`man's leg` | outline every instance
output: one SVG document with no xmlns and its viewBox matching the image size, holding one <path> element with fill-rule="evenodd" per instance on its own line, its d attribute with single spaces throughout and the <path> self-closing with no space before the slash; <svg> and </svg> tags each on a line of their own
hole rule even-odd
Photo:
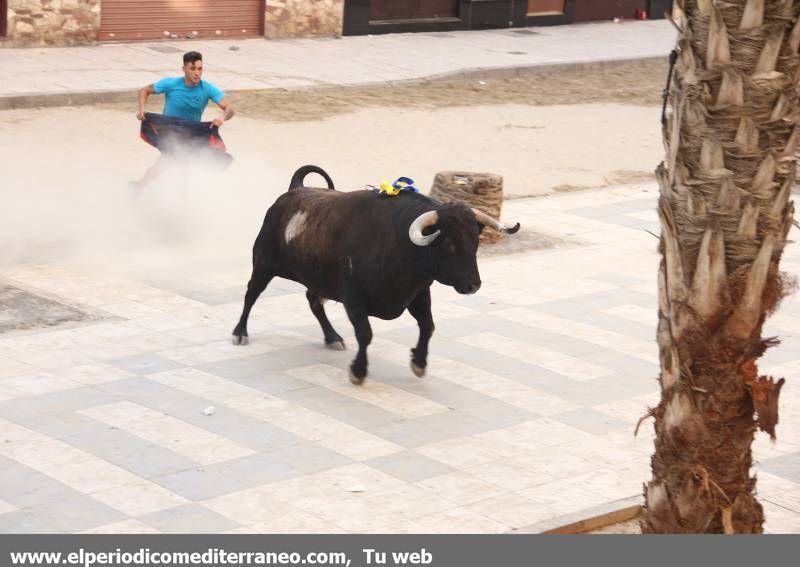
<svg viewBox="0 0 800 567">
<path fill-rule="evenodd" d="M 160 154 L 158 159 L 146 172 L 142 179 L 131 183 L 132 186 L 138 189 L 142 189 L 156 179 L 163 171 L 166 165 L 166 157 L 164 154 Z"/>
</svg>

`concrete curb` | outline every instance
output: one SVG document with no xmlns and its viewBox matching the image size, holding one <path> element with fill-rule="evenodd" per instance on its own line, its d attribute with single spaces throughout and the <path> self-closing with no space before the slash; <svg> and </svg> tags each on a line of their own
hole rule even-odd
<svg viewBox="0 0 800 567">
<path fill-rule="evenodd" d="M 7 110 L 45 107 L 78 106 L 102 103 L 121 102 L 137 102 L 137 90 L 119 90 L 113 91 L 35 94 L 28 94 L 0 96 L 0 110 Z"/>
<path fill-rule="evenodd" d="M 545 73 L 611 68 L 626 64 L 645 65 L 661 62 L 665 63 L 665 74 L 668 63 L 668 53 L 661 57 L 640 57 L 583 61 L 567 63 L 557 63 L 491 68 L 477 68 L 439 74 L 420 79 L 426 81 L 464 79 L 483 79 L 514 78 Z M 412 82 L 419 82 L 415 78 Z"/>
<path fill-rule="evenodd" d="M 414 85 L 448 81 L 505 79 L 523 77 L 537 74 L 603 68 L 612 68 L 622 65 L 644 65 L 661 62 L 667 65 L 667 54 L 663 57 L 630 58 L 547 64 L 491 68 L 475 68 L 398 81 L 367 82 L 354 85 L 312 85 L 289 88 L 239 89 L 229 89 L 229 92 L 280 91 L 316 91 L 333 90 L 340 91 L 357 89 Z M 57 93 L 37 93 L 6 95 L 0 95 L 0 110 L 6 110 L 45 107 L 78 106 L 105 103 L 130 102 L 135 103 L 137 99 L 137 90 L 122 89 L 118 90 Z"/>
<path fill-rule="evenodd" d="M 550 519 L 516 530 L 511 533 L 538 534 L 578 534 L 585 533 L 615 524 L 628 521 L 636 518 L 641 514 L 642 506 L 642 496 L 635 496 L 586 509 L 578 512 Z"/>
</svg>

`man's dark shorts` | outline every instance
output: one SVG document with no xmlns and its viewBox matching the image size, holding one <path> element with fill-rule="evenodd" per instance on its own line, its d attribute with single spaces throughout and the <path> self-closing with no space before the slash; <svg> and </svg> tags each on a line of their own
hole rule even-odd
<svg viewBox="0 0 800 567">
<path fill-rule="evenodd" d="M 145 120 L 141 121 L 140 135 L 143 140 L 165 154 L 173 153 L 178 150 L 188 151 L 206 149 L 213 149 L 213 154 L 228 162 L 233 159 L 226 151 L 226 147 L 219 133 L 219 129 L 210 122 L 199 122 L 166 116 L 155 113 L 145 113 Z"/>
</svg>

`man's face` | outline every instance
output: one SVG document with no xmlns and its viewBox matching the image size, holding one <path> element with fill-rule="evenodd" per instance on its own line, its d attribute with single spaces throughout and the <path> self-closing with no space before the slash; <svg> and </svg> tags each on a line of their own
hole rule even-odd
<svg viewBox="0 0 800 567">
<path fill-rule="evenodd" d="M 183 68 L 185 75 L 185 79 L 188 84 L 195 85 L 199 84 L 202 77 L 203 67 L 203 63 L 201 59 L 197 61 L 192 63 L 186 63 Z"/>
</svg>

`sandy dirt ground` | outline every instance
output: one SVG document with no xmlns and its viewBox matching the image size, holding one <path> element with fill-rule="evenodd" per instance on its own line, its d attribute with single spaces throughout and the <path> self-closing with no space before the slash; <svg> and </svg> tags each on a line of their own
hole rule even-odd
<svg viewBox="0 0 800 567">
<path fill-rule="evenodd" d="M 660 105 L 666 70 L 664 63 L 629 62 L 616 64 L 612 67 L 544 72 L 511 79 L 457 80 L 395 85 L 384 88 L 364 87 L 341 89 L 319 89 L 307 91 L 294 91 L 276 90 L 243 92 L 234 94 L 238 110 L 251 117 L 277 122 L 315 120 L 372 107 L 390 107 L 398 109 L 429 109 L 496 105 L 512 103 L 534 106 L 568 105 L 598 103 L 616 103 L 648 106 Z"/>
<path fill-rule="evenodd" d="M 543 73 L 512 79 L 441 81 L 422 84 L 295 91 L 276 90 L 240 92 L 230 94 L 240 117 L 223 129 L 234 154 L 245 148 L 259 154 L 270 168 L 288 174 L 301 162 L 319 164 L 331 172 L 342 189 L 358 188 L 387 177 L 405 175 L 416 179 L 421 187 L 428 188 L 436 171 L 452 169 L 499 173 L 505 176 L 505 193 L 511 197 L 543 194 L 548 192 L 632 182 L 650 177 L 662 151 L 658 106 L 665 76 L 664 64 L 631 62 L 604 68 Z M 130 113 L 130 106 L 116 104 L 99 107 Z M 159 112 L 161 102 L 154 99 L 151 109 Z"/>
<path fill-rule="evenodd" d="M 221 129 L 235 162 L 227 171 L 217 171 L 201 160 L 180 161 L 138 198 L 128 188 L 158 158 L 158 151 L 139 140 L 134 104 L 0 111 L 0 153 L 3 157 L 0 217 L 0 262 L 50 258 L 80 250 L 93 252 L 133 248 L 152 239 L 158 246 L 189 234 L 207 236 L 206 246 L 250 245 L 269 204 L 284 190 L 294 169 L 309 162 L 327 169 L 341 190 L 357 189 L 401 176 L 411 177 L 427 192 L 437 170 L 487 171 L 503 175 L 506 197 L 540 195 L 555 191 L 605 186 L 649 178 L 662 153 L 659 120 L 663 65 L 637 65 L 606 69 L 533 75 L 517 79 L 449 82 L 366 89 L 345 89 L 289 93 L 280 91 L 232 93 L 239 114 Z M 151 108 L 158 111 L 161 103 L 155 96 Z M 207 118 L 219 110 L 208 109 Z"/>
</svg>

